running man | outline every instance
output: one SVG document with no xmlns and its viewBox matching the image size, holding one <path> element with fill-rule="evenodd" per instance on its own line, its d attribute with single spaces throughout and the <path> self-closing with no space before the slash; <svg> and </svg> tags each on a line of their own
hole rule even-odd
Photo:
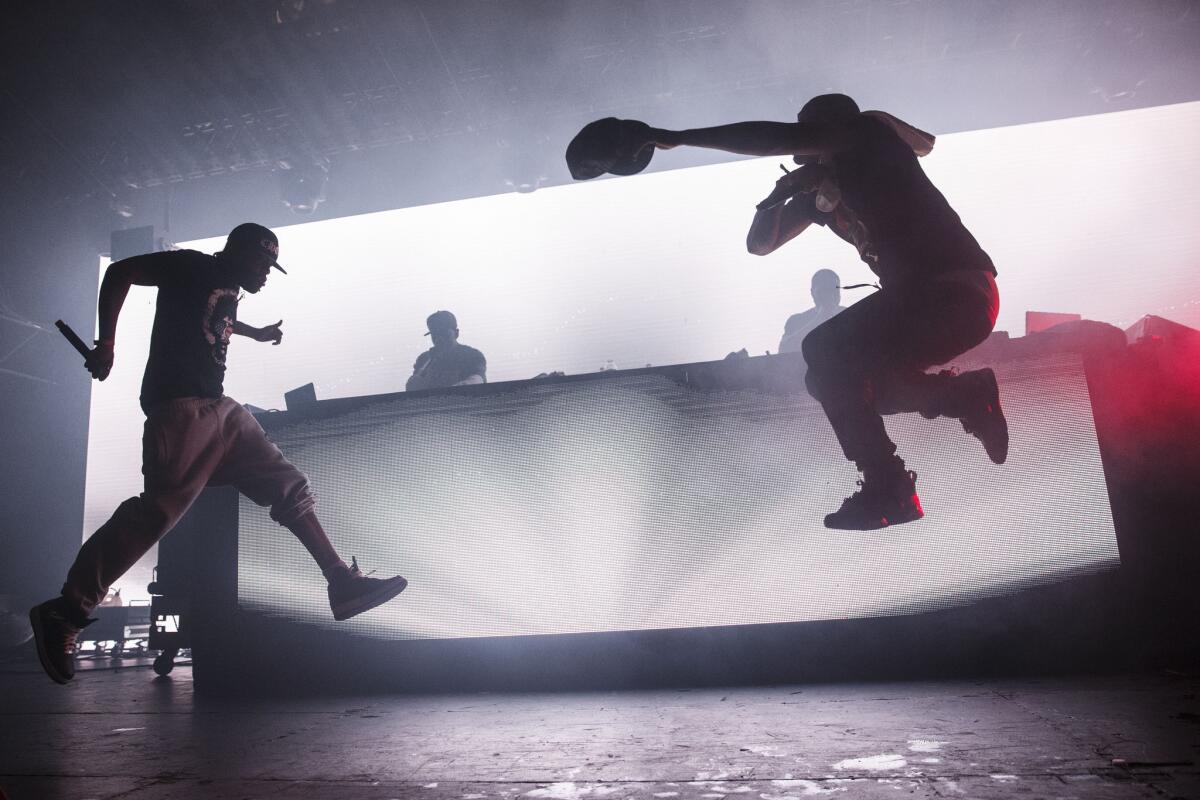
<svg viewBox="0 0 1200 800">
<path fill-rule="evenodd" d="M 242 290 L 254 294 L 265 286 L 271 267 L 278 268 L 278 240 L 272 231 L 249 222 L 233 229 L 222 251 L 212 256 L 188 250 L 134 256 L 108 266 L 97 301 L 100 337 L 85 364 L 94 378 L 103 382 L 113 367 L 117 320 L 131 285 L 158 287 L 156 311 L 140 400 L 146 416 L 143 443 L 144 492 L 121 503 L 110 519 L 85 542 L 70 569 L 60 596 L 32 608 L 30 615 L 41 665 L 55 682 L 65 683 L 74 677 L 77 636 L 112 585 L 178 522 L 207 485 L 232 485 L 259 505 L 271 507 L 271 518 L 291 530 L 312 556 L 328 581 L 328 597 L 334 618 L 341 621 L 380 605 L 402 592 L 408 582 L 400 576 L 380 580 L 362 575 L 354 561 L 348 567 L 334 549 L 317 518 L 307 478 L 283 456 L 249 412 L 222 392 L 227 349 L 233 334 L 279 345 L 282 321 L 259 329 L 237 320 L 237 308 Z"/>
</svg>

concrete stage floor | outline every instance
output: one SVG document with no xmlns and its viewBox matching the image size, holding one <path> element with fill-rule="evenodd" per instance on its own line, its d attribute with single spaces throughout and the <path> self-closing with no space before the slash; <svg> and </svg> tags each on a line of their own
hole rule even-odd
<svg viewBox="0 0 1200 800">
<path fill-rule="evenodd" d="M 1200 679 L 1170 673 L 1112 676 L 550 694 L 481 694 L 238 700 L 195 697 L 189 667 L 158 679 L 147 667 L 83 672 L 71 686 L 59 687 L 23 664 L 0 674 L 0 786 L 11 800 L 61 798 L 181 799 L 414 798 L 429 800 L 645 798 L 763 798 L 1200 798 Z"/>
</svg>

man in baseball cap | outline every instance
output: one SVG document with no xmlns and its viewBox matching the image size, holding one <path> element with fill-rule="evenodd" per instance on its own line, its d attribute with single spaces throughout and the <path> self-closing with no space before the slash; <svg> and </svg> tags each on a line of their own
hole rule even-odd
<svg viewBox="0 0 1200 800">
<path fill-rule="evenodd" d="M 440 309 L 427 317 L 427 333 L 433 346 L 419 356 L 415 363 L 413 372 L 406 384 L 407 391 L 486 383 L 486 359 L 481 351 L 458 342 L 459 331 L 456 317 L 452 312 Z"/>
<path fill-rule="evenodd" d="M 267 437 L 260 425 L 240 403 L 223 394 L 227 352 L 234 335 L 279 345 L 283 335 L 281 322 L 259 328 L 239 320 L 238 307 L 245 293 L 256 294 L 265 287 L 272 266 L 278 267 L 278 239 L 267 227 L 246 222 L 231 230 L 224 250 L 214 255 L 188 250 L 150 253 L 120 260 L 109 265 L 99 290 L 98 307 L 99 340 L 84 364 L 96 379 L 104 380 L 113 368 L 117 321 L 131 285 L 158 287 L 156 309 L 140 399 L 146 418 L 143 448 L 144 492 L 121 503 L 110 518 L 82 546 L 58 596 L 31 608 L 30 617 L 40 660 L 50 679 L 62 684 L 74 678 L 77 638 L 112 585 L 175 525 L 207 485 L 232 485 L 261 506 L 269 506 L 271 518 L 292 532 L 324 573 L 332 618 L 343 621 L 393 599 L 408 585 L 404 577 L 374 578 L 360 571 L 354 558 L 348 566 L 335 549 L 317 517 L 308 480 Z"/>
<path fill-rule="evenodd" d="M 255 223 L 247 222 L 236 226 L 228 235 L 224 251 L 231 254 L 238 253 L 246 253 L 256 251 L 266 255 L 270 258 L 270 265 L 287 275 L 287 273 L 278 262 L 279 246 L 278 238 L 270 229 Z"/>
<path fill-rule="evenodd" d="M 807 367 L 806 386 L 822 405 L 845 456 L 863 473 L 860 489 L 824 518 L 826 528 L 866 531 L 918 520 L 925 514 L 916 492 L 916 473 L 908 469 L 883 425 L 882 414 L 916 412 L 927 418 L 951 417 L 982 444 L 988 459 L 999 465 L 1007 459 L 1009 436 L 994 372 L 989 367 L 960 374 L 927 371 L 958 356 L 987 339 L 995 323 L 1000 303 L 994 263 L 917 162 L 934 147 L 935 137 L 883 111 L 861 111 L 856 101 L 843 93 L 814 96 L 800 110 L 794 123 L 752 121 L 676 131 L 628 124 L 620 153 L 635 153 L 649 145 L 663 150 L 687 145 L 758 157 L 788 155 L 801 167 L 779 178 L 772 192 L 759 204 L 747 238 L 748 251 L 765 256 L 814 225 L 824 226 L 855 248 L 864 264 L 879 277 L 879 291 L 822 322 L 804 337 L 801 347 Z"/>
</svg>

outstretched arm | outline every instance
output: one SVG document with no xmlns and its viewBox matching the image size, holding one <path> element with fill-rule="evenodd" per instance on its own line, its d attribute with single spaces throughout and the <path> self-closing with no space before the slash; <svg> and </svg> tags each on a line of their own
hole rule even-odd
<svg viewBox="0 0 1200 800">
<path fill-rule="evenodd" d="M 651 143 L 664 150 L 679 146 L 694 146 L 753 156 L 773 156 L 786 155 L 821 156 L 840 151 L 847 146 L 845 133 L 834 127 L 807 122 L 787 123 L 760 121 L 750 121 L 711 127 L 677 131 L 666 129 L 650 128 Z"/>
<path fill-rule="evenodd" d="M 276 323 L 262 328 L 257 328 L 236 320 L 233 326 L 233 333 L 262 342 L 270 341 L 276 345 L 280 344 L 282 337 L 281 325 L 283 321 L 281 320 Z"/>
</svg>

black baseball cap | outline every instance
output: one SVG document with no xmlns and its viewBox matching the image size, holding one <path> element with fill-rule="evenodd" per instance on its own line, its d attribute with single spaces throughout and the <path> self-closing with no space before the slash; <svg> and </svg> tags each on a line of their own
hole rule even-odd
<svg viewBox="0 0 1200 800">
<path fill-rule="evenodd" d="M 439 310 L 430 315 L 427 319 L 427 326 L 428 332 L 424 335 L 428 336 L 435 330 L 457 330 L 457 321 L 455 315 L 447 310 Z"/>
<path fill-rule="evenodd" d="M 269 229 L 259 224 L 247 222 L 237 226 L 229 233 L 225 247 L 226 251 L 234 252 L 250 250 L 255 250 L 268 255 L 271 259 L 270 264 L 285 274 L 286 272 L 278 262 L 279 244 L 277 236 Z"/>
<path fill-rule="evenodd" d="M 605 173 L 617 175 L 634 175 L 645 169 L 655 152 L 654 144 L 647 144 L 636 150 L 632 149 L 635 142 L 644 141 L 650 129 L 644 122 L 610 117 L 594 121 L 583 127 L 567 146 L 566 161 L 572 177 L 577 180 L 588 180 Z"/>
</svg>

